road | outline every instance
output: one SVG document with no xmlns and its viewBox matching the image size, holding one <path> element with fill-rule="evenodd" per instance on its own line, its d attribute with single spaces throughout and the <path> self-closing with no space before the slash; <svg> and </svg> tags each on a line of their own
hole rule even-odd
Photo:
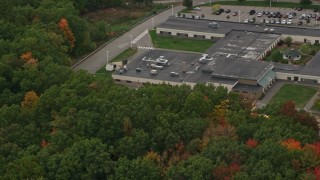
<svg viewBox="0 0 320 180">
<path fill-rule="evenodd" d="M 72 68 L 76 70 L 82 69 L 86 70 L 90 73 L 94 73 L 102 67 L 107 64 L 107 53 L 108 55 L 108 59 L 110 60 L 118 55 L 126 49 L 132 45 L 137 47 L 141 46 L 143 47 L 147 47 L 151 44 L 147 43 L 144 43 L 144 41 L 140 41 L 146 34 L 146 30 L 151 29 L 155 27 L 168 19 L 168 17 L 172 15 L 172 8 L 158 14 L 142 23 L 138 25 L 118 38 L 114 40 L 99 50 L 94 53 L 77 65 Z M 177 6 L 173 8 L 173 15 L 185 8 L 182 6 Z M 133 43 L 131 45 L 131 39 Z"/>
</svg>

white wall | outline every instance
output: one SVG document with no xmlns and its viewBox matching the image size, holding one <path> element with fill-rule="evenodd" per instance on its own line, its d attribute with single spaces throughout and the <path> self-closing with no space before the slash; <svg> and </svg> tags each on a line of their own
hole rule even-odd
<svg viewBox="0 0 320 180">
<path fill-rule="evenodd" d="M 307 42 L 311 41 L 311 44 L 314 44 L 315 42 L 315 40 L 320 40 L 320 37 L 305 36 L 297 35 L 290 35 L 282 34 L 282 38 L 280 39 L 285 40 L 285 38 L 289 36 L 292 37 L 293 43 L 304 43 L 304 39 L 307 39 Z"/>
<path fill-rule="evenodd" d="M 177 35 L 177 33 L 188 34 L 188 37 L 194 37 L 194 35 L 200 35 L 205 36 L 206 39 L 211 39 L 211 37 L 215 37 L 220 38 L 225 36 L 225 34 L 212 33 L 200 32 L 193 31 L 181 30 L 172 29 L 164 28 L 157 28 L 156 31 L 157 34 L 160 34 L 160 31 L 165 32 L 171 32 L 171 35 Z"/>
</svg>

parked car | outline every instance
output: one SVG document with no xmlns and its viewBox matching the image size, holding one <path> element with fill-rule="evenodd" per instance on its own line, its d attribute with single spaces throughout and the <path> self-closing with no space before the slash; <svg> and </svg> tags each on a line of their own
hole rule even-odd
<svg viewBox="0 0 320 180">
<path fill-rule="evenodd" d="M 249 13 L 251 15 L 253 15 L 257 12 L 255 10 L 251 10 Z"/>
<path fill-rule="evenodd" d="M 304 9 L 302 7 L 298 7 L 297 9 L 298 11 L 302 11 Z"/>
<path fill-rule="evenodd" d="M 269 11 L 264 11 L 266 12 L 263 14 L 268 15 L 271 13 Z"/>
<path fill-rule="evenodd" d="M 201 10 L 201 8 L 199 7 L 194 7 L 193 10 Z"/>
<path fill-rule="evenodd" d="M 302 21 L 298 21 L 297 25 L 303 25 L 303 22 Z"/>
<path fill-rule="evenodd" d="M 313 11 L 314 12 L 318 12 L 319 11 L 316 7 Z"/>
<path fill-rule="evenodd" d="M 262 14 L 261 12 L 257 14 L 257 17 L 262 17 L 263 16 L 263 12 Z"/>
<path fill-rule="evenodd" d="M 249 19 L 245 19 L 244 22 L 244 23 L 248 23 L 249 21 Z"/>
<path fill-rule="evenodd" d="M 282 14 L 277 14 L 277 18 L 282 18 L 283 17 Z"/>
<path fill-rule="evenodd" d="M 254 23 L 255 22 L 255 18 L 251 18 L 249 21 L 250 23 Z"/>
<path fill-rule="evenodd" d="M 268 24 L 270 23 L 270 20 L 266 20 L 265 23 Z"/>
<path fill-rule="evenodd" d="M 278 18 L 275 23 L 278 24 L 282 23 L 281 22 Z"/>
<path fill-rule="evenodd" d="M 261 23 L 265 23 L 267 21 L 265 19 L 261 19 L 260 22 Z"/>
<path fill-rule="evenodd" d="M 229 9 L 228 9 L 224 12 L 229 13 L 232 11 Z"/>
<path fill-rule="evenodd" d="M 290 15 L 285 14 L 287 15 L 283 15 L 283 18 L 287 19 L 289 16 Z"/>
<path fill-rule="evenodd" d="M 287 22 L 288 25 L 291 25 L 292 24 L 292 20 L 290 18 Z"/>
<path fill-rule="evenodd" d="M 273 20 L 270 20 L 270 24 L 275 24 L 276 20 L 275 22 L 275 19 L 271 19 Z"/>
<path fill-rule="evenodd" d="M 225 11 L 223 10 L 225 9 L 221 8 L 216 12 L 216 15 L 219 15 Z"/>
<path fill-rule="evenodd" d="M 281 22 L 281 24 L 286 24 L 286 20 L 283 19 Z"/>
<path fill-rule="evenodd" d="M 267 14 L 269 15 L 266 17 L 271 18 L 274 16 L 272 14 Z"/>
<path fill-rule="evenodd" d="M 233 11 L 232 16 L 237 16 L 238 14 L 238 12 L 234 12 Z"/>
</svg>

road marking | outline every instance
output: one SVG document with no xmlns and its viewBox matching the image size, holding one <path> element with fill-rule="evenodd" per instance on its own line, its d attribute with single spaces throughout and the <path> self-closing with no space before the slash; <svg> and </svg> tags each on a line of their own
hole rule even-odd
<svg viewBox="0 0 320 180">
<path fill-rule="evenodd" d="M 146 28 L 146 30 L 136 37 L 132 42 L 134 44 L 138 42 L 141 38 L 147 34 L 148 34 L 148 30 Z"/>
<path fill-rule="evenodd" d="M 138 46 L 138 49 L 143 49 L 152 50 L 156 49 L 154 47 L 150 47 Z"/>
<path fill-rule="evenodd" d="M 129 43 L 123 43 L 125 44 L 121 44 L 116 47 L 120 48 L 121 48 L 121 49 L 126 47 Z"/>
</svg>

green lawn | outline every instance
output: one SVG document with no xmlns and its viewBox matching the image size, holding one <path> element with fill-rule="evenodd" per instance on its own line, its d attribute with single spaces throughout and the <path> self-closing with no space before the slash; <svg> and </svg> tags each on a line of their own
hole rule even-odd
<svg viewBox="0 0 320 180">
<path fill-rule="evenodd" d="M 152 41 L 155 47 L 169 49 L 181 50 L 186 51 L 198 52 L 202 53 L 204 52 L 215 43 L 209 40 L 197 40 L 185 39 L 177 37 L 167 37 L 157 36 L 155 30 L 154 30 L 149 31 Z"/>
<path fill-rule="evenodd" d="M 211 4 L 212 5 L 218 4 L 223 5 L 229 5 L 246 6 L 258 6 L 269 7 L 270 4 L 269 1 L 246 1 L 242 2 L 234 1 L 222 1 L 220 2 L 215 2 Z M 288 8 L 297 7 L 301 7 L 309 9 L 319 8 L 319 5 L 300 5 L 299 3 L 281 2 L 272 2 L 272 7 L 284 7 Z M 208 6 L 210 6 L 209 4 L 205 4 Z"/>
<path fill-rule="evenodd" d="M 276 101 L 281 102 L 285 102 L 289 100 L 291 100 L 295 102 L 297 107 L 299 108 L 303 108 L 306 104 L 317 91 L 317 88 L 304 86 L 298 85 L 288 84 L 284 84 L 286 85 L 283 85 L 276 95 L 272 98 L 271 102 L 275 102 Z"/>
<path fill-rule="evenodd" d="M 111 60 L 110 62 L 118 62 L 128 58 L 134 55 L 137 51 L 137 49 L 129 48 L 127 49 L 123 52 Z M 100 68 L 95 74 L 96 79 L 108 79 L 110 78 L 111 80 L 111 76 L 112 72 L 109 72 L 105 70 L 105 66 L 104 66 Z"/>
</svg>

